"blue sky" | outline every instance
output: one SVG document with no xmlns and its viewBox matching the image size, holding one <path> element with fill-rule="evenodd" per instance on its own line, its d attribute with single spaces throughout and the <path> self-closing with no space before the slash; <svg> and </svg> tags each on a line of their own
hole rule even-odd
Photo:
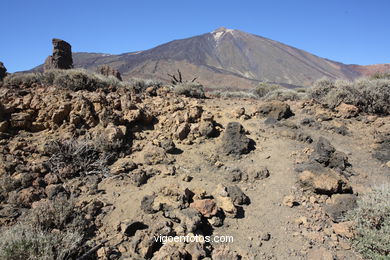
<svg viewBox="0 0 390 260">
<path fill-rule="evenodd" d="M 40 0 L 7 0 L 1 2 L 0 19 L 1 28 L 0 35 L 0 59 L 11 72 L 29 69 L 43 62 L 51 52 L 51 38 L 56 37 L 70 42 L 74 51 L 97 52 L 117 54 L 127 52 L 147 49 L 172 40 L 184 38 L 208 32 L 222 26 L 248 32 L 272 39 L 310 52 L 318 56 L 350 64 L 363 64 L 390 63 L 390 0 L 271 0 L 267 1 L 259 0 L 248 1 L 212 0 L 183 1 L 175 0 L 155 1 L 141 0 L 74 0 L 62 1 Z"/>
</svg>

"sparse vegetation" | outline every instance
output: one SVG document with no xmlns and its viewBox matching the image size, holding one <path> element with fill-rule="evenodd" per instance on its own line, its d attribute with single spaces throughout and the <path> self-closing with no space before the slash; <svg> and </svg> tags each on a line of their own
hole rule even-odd
<svg viewBox="0 0 390 260">
<path fill-rule="evenodd" d="M 69 259 L 80 253 L 80 246 L 83 239 L 83 230 L 86 226 L 81 215 L 74 208 L 74 204 L 64 199 L 59 199 L 44 203 L 32 210 L 18 223 L 8 228 L 1 229 L 0 252 L 0 259 L 9 260 L 38 260 Z"/>
<path fill-rule="evenodd" d="M 176 94 L 183 95 L 188 97 L 201 98 L 205 98 L 205 94 L 203 86 L 200 84 L 195 82 L 197 78 L 198 77 L 194 77 L 191 81 L 185 80 L 183 79 L 182 74 L 180 70 L 177 70 L 178 75 L 172 74 L 168 74 L 168 75 L 171 79 L 171 83 L 173 86 L 173 90 Z"/>
<path fill-rule="evenodd" d="M 175 93 L 189 97 L 200 98 L 205 98 L 205 94 L 204 89 L 202 85 L 197 83 L 190 83 L 186 82 L 188 83 L 182 83 L 175 85 L 173 90 Z"/>
<path fill-rule="evenodd" d="M 70 89 L 74 91 L 81 90 L 86 90 L 93 91 L 100 88 L 105 88 L 110 86 L 117 87 L 121 87 L 126 85 L 113 76 L 106 76 L 88 71 L 83 69 L 71 69 L 69 70 L 49 70 L 43 73 L 24 73 L 12 74 L 5 78 L 4 85 L 7 86 L 21 86 L 19 85 L 32 86 L 33 84 L 50 85 L 55 85 L 62 88 Z"/>
<path fill-rule="evenodd" d="M 14 73 L 16 74 L 11 74 L 6 77 L 3 84 L 5 86 L 18 86 L 22 85 L 30 87 L 34 84 L 39 84 L 42 82 L 43 78 L 43 74 L 41 73 Z"/>
<path fill-rule="evenodd" d="M 209 94 L 216 97 L 227 98 L 250 98 L 254 99 L 258 98 L 253 92 L 243 91 L 230 91 L 214 90 L 216 91 L 209 92 Z"/>
<path fill-rule="evenodd" d="M 343 103 L 354 105 L 358 107 L 361 111 L 369 113 L 386 115 L 390 113 L 390 80 L 386 79 L 368 78 L 363 78 L 353 82 L 340 80 L 334 81 L 324 79 L 317 81 L 309 92 L 309 96 L 318 102 L 332 109 Z"/>
<path fill-rule="evenodd" d="M 278 89 L 284 88 L 279 85 L 265 82 L 260 82 L 258 86 L 256 86 L 255 90 L 255 94 L 260 98 L 264 97 L 265 96 L 269 93 Z"/>
<path fill-rule="evenodd" d="M 136 92 L 141 93 L 145 91 L 148 87 L 155 87 L 159 88 L 164 84 L 160 81 L 157 80 L 147 79 L 133 78 L 128 81 L 128 85 L 132 87 Z"/>
<path fill-rule="evenodd" d="M 70 89 L 74 91 L 81 90 L 86 90 L 93 91 L 100 88 L 106 88 L 110 86 L 117 87 L 121 87 L 124 83 L 119 80 L 113 76 L 106 76 L 81 69 L 74 69 L 70 70 L 50 70 L 43 73 L 43 83 L 46 85 L 55 85 L 63 88 Z"/>
<path fill-rule="evenodd" d="M 45 145 L 45 152 L 52 157 L 46 162 L 46 163 L 50 170 L 62 178 L 71 178 L 77 176 L 84 176 L 94 174 L 107 174 L 108 171 L 107 164 L 109 158 L 106 154 L 99 151 L 92 141 L 72 139 L 67 139 L 65 140 L 53 141 Z"/>
<path fill-rule="evenodd" d="M 298 100 L 305 97 L 306 96 L 305 91 L 302 91 L 302 88 L 298 93 L 297 89 L 289 89 L 281 86 L 277 84 L 269 83 L 265 82 L 261 82 L 254 90 L 255 95 L 259 98 L 261 99 L 268 100 L 278 100 L 282 101 L 293 100 Z"/>
<path fill-rule="evenodd" d="M 177 73 L 178 73 L 177 75 L 173 74 L 168 74 L 168 75 L 171 79 L 171 83 L 174 85 L 178 85 L 184 83 L 194 83 L 196 81 L 197 77 L 195 77 L 190 81 L 188 81 L 183 79 L 181 71 L 178 68 Z"/>
<path fill-rule="evenodd" d="M 278 100 L 282 101 L 293 100 L 298 100 L 305 96 L 305 94 L 303 93 L 298 93 L 297 91 L 290 89 L 275 89 L 275 90 L 268 92 L 263 98 L 263 99 L 268 100 Z"/>
<path fill-rule="evenodd" d="M 378 72 L 376 73 L 375 73 L 369 78 L 374 79 L 389 79 L 390 81 L 390 72 L 381 72 L 383 73 Z"/>
<path fill-rule="evenodd" d="M 384 185 L 375 188 L 370 192 L 362 196 L 358 202 L 358 207 L 347 214 L 347 219 L 354 221 L 356 225 L 355 230 L 355 236 L 352 240 L 352 243 L 358 252 L 368 259 L 390 259 L 390 203 L 389 205 L 390 197 L 390 187 Z"/>
</svg>

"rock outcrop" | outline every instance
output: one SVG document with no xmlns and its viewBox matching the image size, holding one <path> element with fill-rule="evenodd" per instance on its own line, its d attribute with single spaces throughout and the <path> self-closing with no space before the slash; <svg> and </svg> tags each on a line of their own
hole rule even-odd
<svg viewBox="0 0 390 260">
<path fill-rule="evenodd" d="M 72 56 L 71 45 L 65 41 L 63 40 L 54 38 L 53 40 L 52 38 L 53 49 L 53 53 L 52 55 L 47 57 L 45 61 L 44 68 L 45 72 L 46 70 L 55 69 L 69 69 L 73 68 L 73 61 Z"/>
<path fill-rule="evenodd" d="M 2 81 L 5 77 L 7 73 L 6 72 L 7 70 L 2 62 L 0 62 L 0 81 Z"/>
<path fill-rule="evenodd" d="M 109 76 L 113 76 L 117 78 L 118 80 L 122 81 L 122 79 L 121 75 L 119 71 L 107 65 L 101 65 L 103 66 L 99 66 L 96 71 L 98 73 L 108 77 Z"/>
</svg>

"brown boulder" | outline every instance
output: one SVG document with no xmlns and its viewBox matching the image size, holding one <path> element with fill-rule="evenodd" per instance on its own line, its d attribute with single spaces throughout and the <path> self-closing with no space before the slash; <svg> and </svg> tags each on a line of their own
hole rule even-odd
<svg viewBox="0 0 390 260">
<path fill-rule="evenodd" d="M 290 117 L 294 115 L 293 114 L 291 110 L 289 105 L 281 101 L 270 101 L 260 105 L 255 113 L 256 114 L 271 118 L 273 118 L 277 120 L 285 119 Z"/>
<path fill-rule="evenodd" d="M 188 135 L 190 131 L 190 125 L 188 123 L 184 123 L 180 125 L 177 129 L 175 133 L 175 137 L 180 140 L 184 140 Z"/>
<path fill-rule="evenodd" d="M 342 103 L 337 107 L 336 106 L 336 111 L 338 111 L 338 113 L 341 117 L 345 118 L 349 118 L 357 116 L 359 112 L 359 108 L 353 105 Z"/>
<path fill-rule="evenodd" d="M 191 202 L 190 207 L 194 208 L 200 212 L 203 216 L 208 218 L 217 214 L 218 210 L 218 209 L 214 200 L 212 199 L 205 199 L 201 200 L 195 200 L 192 204 Z"/>
<path fill-rule="evenodd" d="M 172 159 L 169 158 L 163 148 L 156 146 L 152 144 L 147 144 L 142 151 L 142 155 L 143 159 L 144 162 L 149 165 L 164 164 L 168 164 L 172 162 Z"/>
<path fill-rule="evenodd" d="M 44 68 L 45 72 L 46 70 L 55 69 L 69 69 L 73 68 L 73 61 L 72 56 L 71 45 L 68 43 L 66 41 L 54 38 L 52 41 L 53 47 L 53 51 L 52 55 L 48 57 L 45 61 Z"/>
<path fill-rule="evenodd" d="M 353 238 L 355 234 L 354 233 L 354 222 L 352 221 L 345 221 L 347 222 L 336 223 L 332 225 L 332 226 L 334 233 L 342 237 L 351 238 Z"/>
<path fill-rule="evenodd" d="M 347 193 L 353 191 L 347 179 L 343 176 L 333 171 L 324 172 L 320 173 L 314 173 L 310 171 L 306 170 L 299 175 L 299 179 L 302 186 L 307 189 L 319 194 L 328 194 L 343 193 Z"/>
</svg>

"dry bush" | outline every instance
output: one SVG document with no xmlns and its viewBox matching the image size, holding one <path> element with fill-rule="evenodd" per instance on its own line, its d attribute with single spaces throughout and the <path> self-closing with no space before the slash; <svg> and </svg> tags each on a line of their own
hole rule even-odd
<svg viewBox="0 0 390 260">
<path fill-rule="evenodd" d="M 83 90 L 94 91 L 100 88 L 106 88 L 110 86 L 115 87 L 121 87 L 125 84 L 113 76 L 106 76 L 88 71 L 83 69 L 71 69 L 69 70 L 50 70 L 43 73 L 43 83 L 46 85 L 54 85 L 75 91 L 79 90 Z"/>
<path fill-rule="evenodd" d="M 254 91 L 256 95 L 260 98 L 261 98 L 265 96 L 269 93 L 278 89 L 284 88 L 279 85 L 270 83 L 262 82 L 257 86 L 256 86 Z"/>
<path fill-rule="evenodd" d="M 187 97 L 201 98 L 205 98 L 205 94 L 203 86 L 201 84 L 190 82 L 185 82 L 181 83 L 175 84 L 173 90 L 176 94 L 183 95 Z"/>
<path fill-rule="evenodd" d="M 161 81 L 149 79 L 131 78 L 127 83 L 128 87 L 135 90 L 137 93 L 141 93 L 145 91 L 148 87 L 153 87 L 160 88 L 163 84 Z"/>
<path fill-rule="evenodd" d="M 58 199 L 53 201 L 49 201 L 40 205 L 21 218 L 20 222 L 11 227 L 0 230 L 0 259 L 9 260 L 40 260 L 44 259 L 51 260 L 56 259 L 60 260 L 67 259 L 72 259 L 81 253 L 82 249 L 80 248 L 87 225 L 80 213 L 76 211 L 73 203 L 64 199 Z"/>
<path fill-rule="evenodd" d="M 339 80 L 334 82 L 330 80 L 324 79 L 317 81 L 309 91 L 309 97 L 326 106 L 333 109 L 342 103 L 354 105 L 358 107 L 362 112 L 384 115 L 390 114 L 390 79 L 364 78 L 352 82 Z"/>
<path fill-rule="evenodd" d="M 106 76 L 88 71 L 83 69 L 72 69 L 66 70 L 52 69 L 54 70 L 49 70 L 42 73 L 22 73 L 12 74 L 6 77 L 4 83 L 5 86 L 19 86 L 21 85 L 30 86 L 35 83 L 43 85 L 55 85 L 59 87 L 69 89 L 74 91 L 81 90 L 95 91 L 95 90 L 100 88 L 115 87 L 122 87 L 126 86 L 126 83 L 122 82 L 113 76 Z"/>
<path fill-rule="evenodd" d="M 17 86 L 24 85 L 29 87 L 33 85 L 34 84 L 41 84 L 43 77 L 42 73 L 14 73 L 16 74 L 11 74 L 7 76 L 4 80 L 3 85 L 6 86 Z"/>
<path fill-rule="evenodd" d="M 372 191 L 362 196 L 358 202 L 358 208 L 348 212 L 346 218 L 355 222 L 356 225 L 355 230 L 356 236 L 352 239 L 352 243 L 355 249 L 368 259 L 390 259 L 390 202 L 390 186 L 382 185 L 384 186 L 375 187 Z"/>
<path fill-rule="evenodd" d="M 24 217 L 23 221 L 27 223 L 31 226 L 37 229 L 45 231 L 49 231 L 54 229 L 59 230 L 66 230 L 74 232 L 82 232 L 86 225 L 86 221 L 85 221 L 80 213 L 75 211 L 75 207 L 74 202 L 63 197 L 56 198 L 58 199 L 48 201 L 45 203 L 40 204 L 35 208 L 30 211 L 28 215 Z"/>
<path fill-rule="evenodd" d="M 390 79 L 390 72 L 377 72 L 370 76 L 371 79 Z"/>
<path fill-rule="evenodd" d="M 16 224 L 10 228 L 1 231 L 0 250 L 0 259 L 5 260 L 48 260 L 59 259 L 57 260 L 67 259 L 77 250 L 82 238 L 81 234 L 70 232 L 45 232 L 27 225 L 21 224 Z"/>
<path fill-rule="evenodd" d="M 229 91 L 215 90 L 210 92 L 209 93 L 209 94 L 216 97 L 225 98 L 243 98 L 254 99 L 258 98 L 254 93 L 246 91 Z"/>
<path fill-rule="evenodd" d="M 109 157 L 97 149 L 92 140 L 88 140 L 66 139 L 67 140 L 52 141 L 45 145 L 45 153 L 49 155 L 50 157 L 46 164 L 52 172 L 56 173 L 60 178 L 70 178 L 78 176 L 84 176 L 94 174 L 100 174 L 107 175 L 109 171 L 107 165 Z"/>
<path fill-rule="evenodd" d="M 268 100 L 278 100 L 282 101 L 293 100 L 291 101 L 299 100 L 307 95 L 304 94 L 306 93 L 298 93 L 297 91 L 290 89 L 275 89 L 275 90 L 268 92 L 263 98 L 263 99 Z"/>
</svg>

